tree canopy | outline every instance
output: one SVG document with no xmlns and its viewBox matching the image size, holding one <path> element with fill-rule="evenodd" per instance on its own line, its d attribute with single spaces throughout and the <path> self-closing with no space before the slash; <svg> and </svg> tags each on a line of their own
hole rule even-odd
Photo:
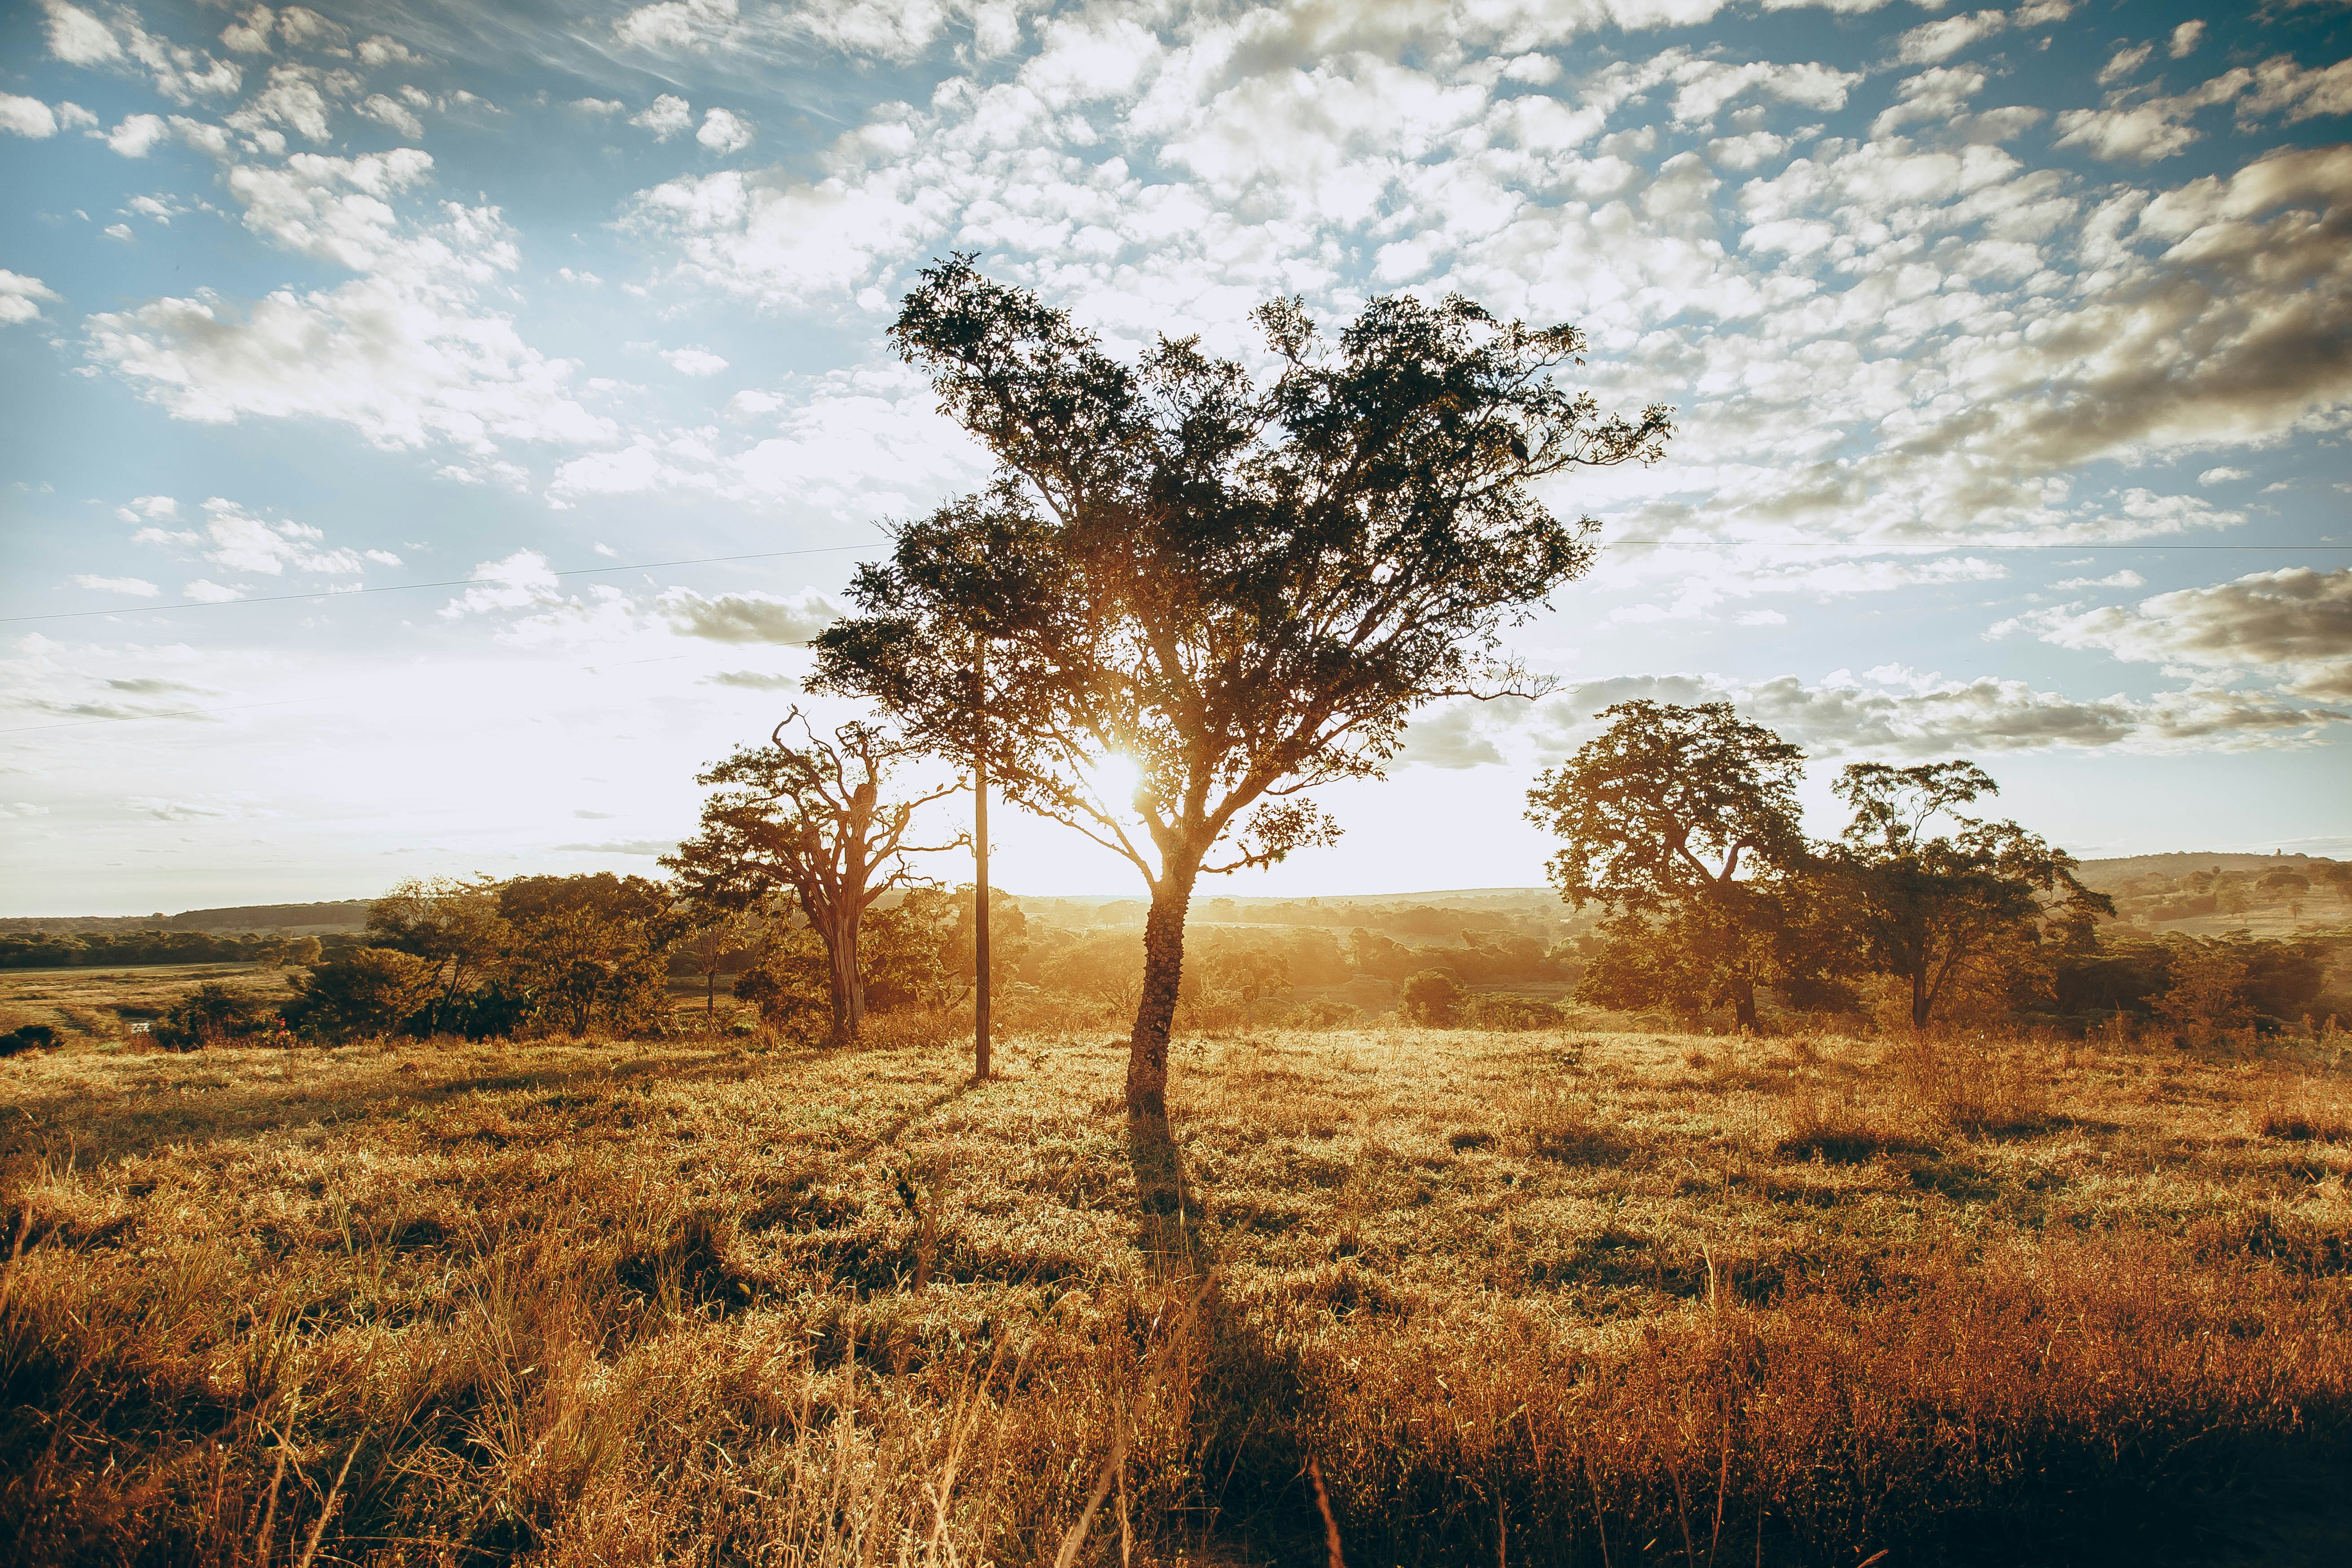
<svg viewBox="0 0 2352 1568">
<path fill-rule="evenodd" d="M 1614 911 L 1608 948 L 1589 976 L 1591 999 L 1615 1006 L 1670 1005 L 1686 1012 L 1701 1003 L 1729 1000 L 1739 1026 L 1757 1026 L 1756 984 L 1811 966 L 1790 951 L 1791 935 L 1806 928 L 1783 895 L 1782 880 L 1805 870 L 1810 858 L 1794 790 L 1804 768 L 1803 752 L 1763 726 L 1738 719 L 1727 701 L 1688 707 L 1637 700 L 1604 710 L 1605 729 L 1566 763 L 1541 774 L 1529 795 L 1528 818 L 1563 840 L 1547 870 L 1564 898 L 1580 908 L 1595 901 Z"/>
<path fill-rule="evenodd" d="M 764 909 L 779 892 L 792 896 L 824 946 L 835 1039 L 854 1039 L 865 1016 L 865 973 L 858 957 L 866 910 L 885 892 L 909 880 L 907 855 L 947 848 L 963 841 L 925 846 L 908 843 L 918 808 L 961 787 L 951 782 L 907 798 L 884 798 L 891 772 L 914 748 L 875 725 L 851 721 L 823 738 L 796 709 L 776 726 L 766 746 L 745 747 L 697 777 L 698 783 L 722 789 L 705 802 L 700 833 L 662 860 L 692 902 L 718 911 Z M 797 721 L 802 733 L 790 741 L 785 731 Z"/>
<path fill-rule="evenodd" d="M 1082 832 L 1134 864 L 1152 894 L 1126 1099 L 1131 1114 L 1163 1115 L 1167 1042 L 1181 973 L 1184 917 L 1197 876 L 1272 864 L 1339 831 L 1305 792 L 1383 771 L 1412 710 L 1435 698 L 1532 689 L 1497 637 L 1591 563 L 1591 521 L 1562 522 L 1534 494 L 1533 482 L 1580 467 L 1656 459 L 1672 426 L 1664 406 L 1616 417 L 1552 379 L 1585 353 L 1580 331 L 1499 321 L 1468 300 L 1376 299 L 1330 343 L 1293 300 L 1255 312 L 1274 371 L 1265 383 L 1189 338 L 1159 340 L 1130 365 L 1066 315 L 955 257 L 927 268 L 891 330 L 896 347 L 929 375 L 945 410 L 989 448 L 997 468 L 990 486 L 898 528 L 890 559 L 861 567 L 850 590 L 860 613 L 819 636 L 814 688 L 877 700 L 919 744 L 953 755 L 984 754 L 1008 798 Z M 1132 764 L 1134 788 L 1109 787 L 1112 759 Z"/>
<path fill-rule="evenodd" d="M 2115 914 L 2113 900 L 2077 880 L 2074 858 L 2012 822 L 1992 822 L 1961 815 L 1958 808 L 1999 792 L 1996 783 L 1972 762 L 1955 760 L 1901 768 L 1878 763 L 1849 764 L 1832 787 L 1854 813 L 1835 855 L 1849 913 L 1875 966 L 1909 983 L 1913 1026 L 1925 1027 L 1951 984 L 2008 945 L 2039 942 L 2049 924 L 2074 941 L 2087 942 L 2095 916 Z M 1930 832 L 1941 818 L 1949 830 Z"/>
</svg>

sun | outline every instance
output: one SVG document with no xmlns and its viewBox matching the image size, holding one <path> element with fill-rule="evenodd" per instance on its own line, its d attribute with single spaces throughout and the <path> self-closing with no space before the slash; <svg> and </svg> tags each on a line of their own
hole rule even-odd
<svg viewBox="0 0 2352 1568">
<path fill-rule="evenodd" d="M 1112 752 L 1085 770 L 1085 777 L 1097 802 L 1117 816 L 1131 815 L 1133 799 L 1141 783 L 1140 771 L 1132 758 Z"/>
</svg>

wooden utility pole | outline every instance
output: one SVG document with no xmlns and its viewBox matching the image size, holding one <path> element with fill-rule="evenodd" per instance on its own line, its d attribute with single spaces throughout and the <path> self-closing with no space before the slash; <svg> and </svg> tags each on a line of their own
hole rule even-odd
<svg viewBox="0 0 2352 1568">
<path fill-rule="evenodd" d="M 991 1075 L 991 941 L 988 823 L 988 778 L 985 752 L 986 685 L 984 639 L 975 639 L 974 670 L 983 729 L 973 754 L 975 801 L 974 849 L 975 857 L 974 931 L 976 977 L 975 1018 L 975 1079 L 986 1080 Z"/>
</svg>

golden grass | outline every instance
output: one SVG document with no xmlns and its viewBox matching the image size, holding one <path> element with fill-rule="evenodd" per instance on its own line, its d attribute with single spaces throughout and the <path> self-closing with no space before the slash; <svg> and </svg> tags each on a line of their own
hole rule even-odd
<svg viewBox="0 0 2352 1568">
<path fill-rule="evenodd" d="M 1911 1561 L 2135 1561 L 2205 1526 L 2284 1531 L 2268 1561 L 2326 1561 L 2328 1528 L 2276 1506 L 2340 1479 L 2352 1394 L 2352 1145 L 2338 1136 L 2342 1079 L 2027 1045 L 1367 1031 L 1180 1040 L 1170 1127 L 1130 1127 L 1118 1109 L 1121 1051 L 1097 1033 L 1005 1040 L 996 1082 L 965 1082 L 968 1043 L 908 1019 L 885 1043 L 840 1054 L 600 1044 L 153 1054 L 80 1048 L 0 1065 L 9 1238 L 22 1237 L 0 1291 L 0 1563 L 1032 1563 L 1322 1561 L 1321 1494 L 1351 1563 L 1854 1563 L 1885 1547 Z"/>
</svg>

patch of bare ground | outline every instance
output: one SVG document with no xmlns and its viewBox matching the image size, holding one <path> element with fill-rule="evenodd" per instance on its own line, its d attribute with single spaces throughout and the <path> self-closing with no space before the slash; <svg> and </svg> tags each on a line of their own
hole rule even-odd
<svg viewBox="0 0 2352 1568">
<path fill-rule="evenodd" d="M 1170 1124 L 1130 1124 L 1118 1110 L 1119 1047 L 1080 1037 L 1015 1040 L 998 1080 L 973 1086 L 947 1039 L 831 1054 L 617 1043 L 160 1054 L 82 1047 L 0 1064 L 9 1260 L 0 1309 L 0 1563 L 1111 1563 L 1323 1560 L 1310 1458 L 1351 1563 L 2340 1563 L 2352 1395 L 2352 1157 L 2342 1076 L 2322 1062 L 2247 1065 L 1979 1039 L 1921 1042 L 1360 1031 L 1183 1041 Z"/>
</svg>

